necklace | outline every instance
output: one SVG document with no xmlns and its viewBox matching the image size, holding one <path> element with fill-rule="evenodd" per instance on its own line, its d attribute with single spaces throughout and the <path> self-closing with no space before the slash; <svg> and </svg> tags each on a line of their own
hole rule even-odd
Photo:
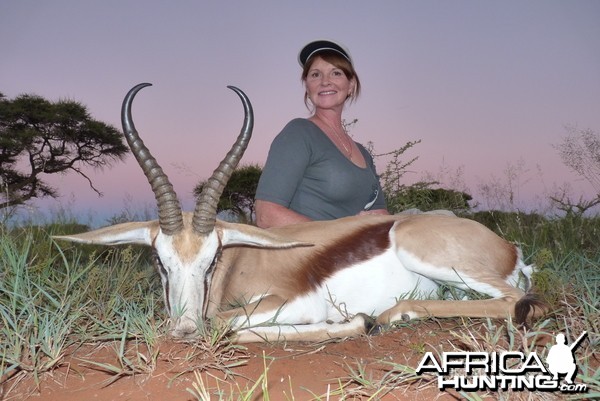
<svg viewBox="0 0 600 401">
<path fill-rule="evenodd" d="M 347 132 L 343 129 L 345 135 L 348 141 L 348 145 L 347 147 L 343 140 L 341 134 L 339 134 L 337 130 L 334 130 L 334 132 L 338 138 L 341 144 L 351 160 L 352 157 L 353 149 L 352 145 L 351 140 L 348 136 Z"/>
<path fill-rule="evenodd" d="M 346 129 L 342 126 L 341 130 L 342 130 L 346 137 L 348 144 L 347 146 L 342 136 L 342 134 L 340 134 L 338 129 L 336 129 L 328 124 L 323 120 L 321 118 L 317 117 L 325 126 L 329 128 L 337 138 L 343 149 L 348 158 L 352 159 L 353 152 L 353 148 L 351 140 L 348 135 Z"/>
</svg>

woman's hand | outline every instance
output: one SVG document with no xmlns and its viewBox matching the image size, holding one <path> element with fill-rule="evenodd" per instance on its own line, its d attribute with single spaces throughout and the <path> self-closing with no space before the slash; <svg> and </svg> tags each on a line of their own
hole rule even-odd
<svg viewBox="0 0 600 401">
<path fill-rule="evenodd" d="M 368 215 L 389 215 L 389 211 L 388 213 L 387 209 L 376 209 L 374 210 L 370 210 L 364 211 L 364 210 L 358 213 L 359 216 Z"/>
</svg>

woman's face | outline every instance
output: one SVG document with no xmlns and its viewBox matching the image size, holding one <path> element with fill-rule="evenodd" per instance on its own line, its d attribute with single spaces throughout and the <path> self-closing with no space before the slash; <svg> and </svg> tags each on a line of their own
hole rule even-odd
<svg viewBox="0 0 600 401">
<path fill-rule="evenodd" d="M 343 106 L 348 97 L 352 92 L 354 88 L 354 80 L 349 80 L 341 69 L 325 61 L 321 58 L 317 56 L 310 67 L 305 82 L 308 97 L 316 109 L 329 109 Z"/>
</svg>

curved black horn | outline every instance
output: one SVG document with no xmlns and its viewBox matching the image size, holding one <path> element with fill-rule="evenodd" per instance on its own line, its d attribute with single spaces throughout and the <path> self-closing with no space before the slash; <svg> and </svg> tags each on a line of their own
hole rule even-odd
<svg viewBox="0 0 600 401">
<path fill-rule="evenodd" d="M 245 118 L 241 131 L 236 141 L 226 156 L 212 175 L 207 181 L 197 201 L 192 222 L 193 230 L 197 233 L 203 235 L 207 235 L 214 229 L 216 218 L 218 201 L 228 181 L 243 155 L 247 147 L 252 134 L 254 118 L 251 104 L 244 92 L 237 88 L 232 86 L 227 87 L 237 93 L 241 100 L 244 108 Z"/>
<path fill-rule="evenodd" d="M 139 136 L 132 120 L 131 108 L 132 102 L 136 94 L 143 88 L 152 85 L 148 83 L 141 83 L 132 88 L 125 97 L 122 107 L 121 115 L 124 134 L 131 150 L 147 178 L 151 186 L 157 202 L 160 227 L 164 234 L 173 235 L 179 232 L 183 229 L 183 220 L 181 206 L 172 185 L 164 172 L 143 142 Z"/>
</svg>

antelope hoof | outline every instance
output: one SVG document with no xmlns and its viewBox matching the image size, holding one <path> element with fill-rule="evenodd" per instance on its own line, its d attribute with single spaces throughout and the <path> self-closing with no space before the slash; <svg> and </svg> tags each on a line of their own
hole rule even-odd
<svg viewBox="0 0 600 401">
<path fill-rule="evenodd" d="M 368 332 L 368 335 L 374 336 L 382 334 L 387 328 L 388 326 L 377 323 L 373 325 Z"/>
<path fill-rule="evenodd" d="M 365 333 L 370 335 L 374 329 L 378 326 L 379 326 L 374 318 L 366 314 L 362 313 L 357 313 L 359 314 L 355 315 L 354 319 L 359 318 L 363 320 L 364 327 L 364 331 Z"/>
</svg>

